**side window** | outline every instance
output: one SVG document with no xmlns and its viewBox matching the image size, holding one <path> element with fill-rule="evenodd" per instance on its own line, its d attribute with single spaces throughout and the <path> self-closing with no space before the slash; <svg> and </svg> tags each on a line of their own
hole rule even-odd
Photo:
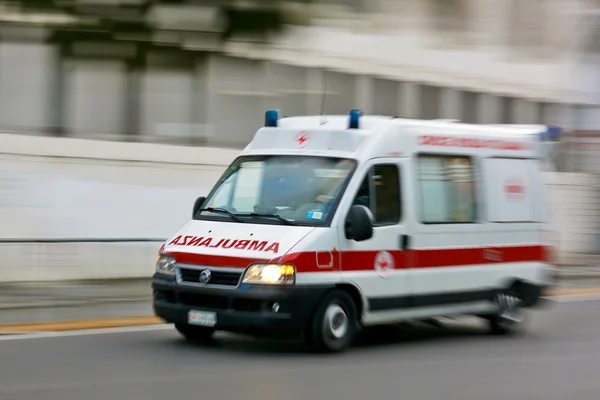
<svg viewBox="0 0 600 400">
<path fill-rule="evenodd" d="M 400 187 L 400 176 L 398 166 L 393 164 L 382 164 L 371 167 L 364 179 L 355 197 L 353 204 L 363 205 L 369 208 L 374 216 L 376 226 L 392 225 L 400 222 L 402 209 Z"/>
<path fill-rule="evenodd" d="M 422 155 L 418 157 L 420 195 L 421 205 L 421 222 L 428 224 L 461 223 L 474 223 L 476 218 L 475 176 L 473 163 L 470 157 L 456 156 Z"/>
</svg>

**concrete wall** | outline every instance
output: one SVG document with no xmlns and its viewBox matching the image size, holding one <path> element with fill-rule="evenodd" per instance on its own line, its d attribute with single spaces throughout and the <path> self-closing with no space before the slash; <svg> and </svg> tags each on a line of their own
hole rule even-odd
<svg viewBox="0 0 600 400">
<path fill-rule="evenodd" d="M 59 281 L 69 279 L 89 279 L 147 277 L 152 274 L 156 255 L 163 239 L 169 236 L 189 219 L 193 202 L 198 196 L 206 194 L 225 168 L 237 155 L 237 150 L 130 143 L 122 143 L 77 139 L 34 137 L 20 135 L 0 134 L 0 272 L 0 282 L 37 281 Z M 560 232 L 561 256 L 569 252 L 585 252 L 595 248 L 596 234 L 594 223 L 600 213 L 596 202 L 597 182 L 590 174 L 546 174 L 554 189 L 556 229 Z M 107 243 L 103 240 L 118 240 Z"/>
<path fill-rule="evenodd" d="M 33 281 L 75 279 L 89 279 L 148 276 L 152 272 L 156 253 L 161 244 L 158 240 L 166 238 L 189 219 L 194 199 L 206 194 L 238 152 L 226 149 L 126 143 L 0 134 L 0 281 Z M 17 243 L 24 241 L 39 241 L 71 239 L 81 241 L 77 243 Z M 102 243 L 106 239 L 124 239 L 124 242 Z M 151 240 L 147 242 L 126 242 L 132 240 Z"/>
</svg>

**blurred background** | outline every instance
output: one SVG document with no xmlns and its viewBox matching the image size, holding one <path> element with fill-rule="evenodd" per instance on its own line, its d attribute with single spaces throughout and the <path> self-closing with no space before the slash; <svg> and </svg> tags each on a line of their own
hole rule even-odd
<svg viewBox="0 0 600 400">
<path fill-rule="evenodd" d="M 579 0 L 308 0 L 304 1 L 146 0 L 0 0 L 0 229 L 1 283 L 61 281 L 72 279 L 149 278 L 160 243 L 189 219 L 194 199 L 207 193 L 224 169 L 262 125 L 266 108 L 280 108 L 283 115 L 328 114 L 345 114 L 352 108 L 362 108 L 366 113 L 430 119 L 443 118 L 480 123 L 561 125 L 564 134 L 547 175 L 557 203 L 559 261 L 565 265 L 597 264 L 600 247 L 600 108 L 600 2 Z"/>
</svg>

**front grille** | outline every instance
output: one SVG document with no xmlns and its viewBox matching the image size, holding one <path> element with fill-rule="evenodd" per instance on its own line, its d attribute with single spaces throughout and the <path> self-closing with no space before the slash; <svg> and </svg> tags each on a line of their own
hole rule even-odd
<svg viewBox="0 0 600 400">
<path fill-rule="evenodd" d="M 211 273 L 211 277 L 209 281 L 205 285 L 214 285 L 233 286 L 237 286 L 241 276 L 242 272 L 224 271 L 220 271 L 216 269 L 210 269 Z M 180 278 L 182 282 L 200 284 L 200 274 L 204 269 L 197 269 L 179 268 Z"/>
</svg>

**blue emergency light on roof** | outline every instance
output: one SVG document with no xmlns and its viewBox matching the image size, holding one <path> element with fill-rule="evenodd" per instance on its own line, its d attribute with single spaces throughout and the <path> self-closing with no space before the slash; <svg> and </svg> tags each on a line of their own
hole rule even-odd
<svg viewBox="0 0 600 400">
<path fill-rule="evenodd" d="M 265 114 L 265 126 L 268 127 L 278 127 L 279 111 L 275 109 L 270 109 L 272 110 L 267 110 Z"/>
<path fill-rule="evenodd" d="M 349 124 L 349 129 L 358 129 L 359 127 L 359 122 L 360 118 L 363 114 L 363 110 L 354 109 L 350 111 L 349 115 L 350 119 Z"/>
<path fill-rule="evenodd" d="M 557 141 L 559 140 L 562 129 L 561 127 L 557 126 L 548 126 L 546 131 L 542 132 L 541 137 L 542 135 L 542 140 L 547 141 Z"/>
</svg>

